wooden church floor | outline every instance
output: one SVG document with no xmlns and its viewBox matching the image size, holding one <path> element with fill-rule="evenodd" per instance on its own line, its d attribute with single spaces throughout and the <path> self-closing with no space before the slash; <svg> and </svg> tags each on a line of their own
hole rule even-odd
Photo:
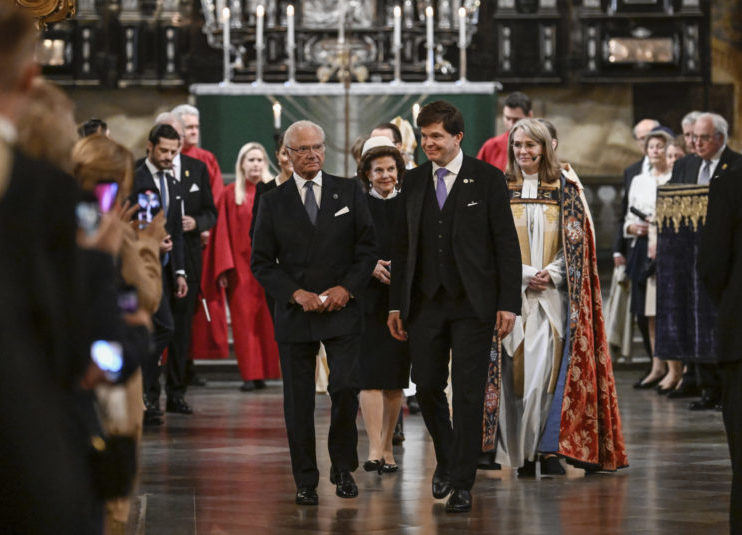
<svg viewBox="0 0 742 535">
<path fill-rule="evenodd" d="M 167 415 L 165 426 L 145 430 L 142 455 L 142 473 L 133 508 L 129 533 L 158 535 L 281 534 L 337 533 L 348 534 L 561 534 L 568 535 L 649 534 L 698 535 L 726 533 L 731 471 L 720 412 L 688 412 L 688 400 L 668 400 L 652 392 L 632 390 L 631 385 L 642 372 L 624 369 L 616 372 L 625 437 L 631 466 L 614 474 L 602 473 L 585 477 L 577 469 L 558 479 L 518 480 L 510 470 L 478 473 L 473 492 L 473 509 L 470 514 L 447 515 L 443 500 L 433 500 L 429 484 L 435 465 L 433 450 L 420 415 L 405 415 L 405 443 L 395 451 L 401 471 L 381 477 L 358 469 L 354 475 L 360 491 L 357 499 L 337 498 L 327 476 L 329 468 L 326 439 L 329 422 L 329 397 L 317 395 L 316 421 L 320 474 L 319 507 L 296 507 L 283 420 L 281 382 L 271 382 L 264 391 L 241 393 L 235 381 L 210 381 L 207 387 L 189 389 L 187 398 L 196 411 L 193 416 Z M 359 416 L 359 460 L 365 461 L 368 445 Z"/>
</svg>

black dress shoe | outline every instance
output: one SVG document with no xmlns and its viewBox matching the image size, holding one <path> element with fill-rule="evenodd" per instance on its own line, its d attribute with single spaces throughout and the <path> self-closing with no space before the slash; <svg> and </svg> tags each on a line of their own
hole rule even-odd
<svg viewBox="0 0 742 535">
<path fill-rule="evenodd" d="M 700 389 L 696 386 L 683 384 L 678 388 L 675 389 L 667 395 L 668 399 L 678 399 L 692 397 L 696 397 L 701 395 Z"/>
<path fill-rule="evenodd" d="M 468 512 L 471 510 L 472 500 L 470 491 L 464 490 L 454 489 L 446 504 L 446 511 L 452 513 L 457 513 Z"/>
<path fill-rule="evenodd" d="M 565 475 L 566 473 L 559 460 L 556 456 L 542 458 L 540 462 L 542 475 L 548 475 L 552 476 L 557 475 Z"/>
<path fill-rule="evenodd" d="M 311 506 L 318 505 L 318 496 L 316 490 L 312 488 L 299 488 L 296 493 L 295 502 L 298 505 L 307 505 Z"/>
<path fill-rule="evenodd" d="M 710 397 L 704 397 L 699 400 L 691 402 L 688 407 L 690 411 L 694 411 L 713 410 L 718 403 L 718 400 Z"/>
<path fill-rule="evenodd" d="M 159 401 L 154 401 L 144 398 L 145 411 L 150 413 L 152 415 L 156 415 L 162 417 L 163 413 L 160 408 Z"/>
<path fill-rule="evenodd" d="M 156 413 L 150 410 L 146 410 L 143 415 L 143 425 L 146 427 L 153 427 L 162 425 L 164 421 L 162 413 Z"/>
<path fill-rule="evenodd" d="M 437 469 L 433 476 L 432 481 L 432 493 L 434 498 L 439 499 L 445 498 L 453 490 L 448 479 L 449 478 L 438 474 Z"/>
<path fill-rule="evenodd" d="M 255 380 L 253 381 L 255 389 L 265 389 L 266 387 L 266 383 L 262 380 Z"/>
<path fill-rule="evenodd" d="M 407 405 L 410 415 L 418 414 L 421 410 L 418 402 L 415 395 L 406 398 Z"/>
<path fill-rule="evenodd" d="M 518 478 L 536 478 L 536 468 L 535 461 L 525 461 L 523 466 L 517 469 Z"/>
<path fill-rule="evenodd" d="M 246 392 L 254 391 L 256 389 L 254 381 L 244 381 L 240 388 L 241 391 Z"/>
<path fill-rule="evenodd" d="M 634 383 L 633 388 L 638 389 L 650 389 L 656 387 L 662 379 L 662 377 L 655 379 L 651 381 L 645 382 L 646 377 Z"/>
<path fill-rule="evenodd" d="M 495 461 L 495 454 L 488 452 L 482 452 L 479 456 L 477 464 L 477 470 L 501 470 L 501 465 Z"/>
<path fill-rule="evenodd" d="M 342 498 L 353 498 L 358 496 L 358 488 L 350 472 L 348 471 L 338 471 L 331 467 L 330 478 L 331 483 L 336 484 L 336 495 Z"/>
<path fill-rule="evenodd" d="M 166 411 L 176 413 L 189 415 L 193 413 L 192 409 L 188 403 L 181 397 L 176 398 L 172 398 L 167 400 L 166 407 Z"/>
<path fill-rule="evenodd" d="M 382 473 L 393 473 L 398 471 L 400 467 L 396 464 L 391 464 L 384 462 L 381 467 L 381 469 L 380 469 Z"/>
<path fill-rule="evenodd" d="M 382 467 L 384 462 L 383 458 L 378 460 L 368 460 L 364 462 L 363 467 L 364 471 L 369 472 L 376 472 L 380 474 L 382 473 Z"/>
<path fill-rule="evenodd" d="M 188 386 L 203 387 L 207 385 L 206 379 L 205 381 L 202 377 L 195 375 L 193 375 L 189 380 L 188 384 L 190 385 Z"/>
<path fill-rule="evenodd" d="M 672 388 L 662 388 L 659 384 L 656 388 L 656 392 L 660 395 L 668 395 L 676 389 Z"/>
</svg>

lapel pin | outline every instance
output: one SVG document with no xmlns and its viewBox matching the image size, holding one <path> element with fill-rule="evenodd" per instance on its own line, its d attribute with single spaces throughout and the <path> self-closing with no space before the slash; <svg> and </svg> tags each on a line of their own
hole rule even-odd
<svg viewBox="0 0 742 535">
<path fill-rule="evenodd" d="M 185 172 L 185 176 L 188 177 L 189 177 L 189 170 L 186 169 Z"/>
<path fill-rule="evenodd" d="M 725 170 L 727 167 L 727 163 L 724 163 L 722 166 L 722 170 Z"/>
<path fill-rule="evenodd" d="M 462 181 L 466 184 L 469 183 L 469 179 L 466 179 L 466 178 Z"/>
<path fill-rule="evenodd" d="M 338 195 L 337 193 L 333 193 L 332 198 L 336 200 L 340 197 Z"/>
</svg>

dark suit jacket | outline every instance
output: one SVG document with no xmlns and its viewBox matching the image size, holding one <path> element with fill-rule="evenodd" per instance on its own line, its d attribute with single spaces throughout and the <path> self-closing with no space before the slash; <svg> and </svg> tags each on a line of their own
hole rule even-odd
<svg viewBox="0 0 742 535">
<path fill-rule="evenodd" d="M 293 293 L 299 289 L 320 293 L 339 284 L 357 297 L 368 283 L 377 259 L 373 227 L 366 200 L 358 184 L 354 181 L 323 173 L 321 203 L 316 227 L 311 224 L 297 188 L 295 180 L 291 179 L 262 196 L 255 227 L 251 260 L 251 267 L 256 278 L 275 300 L 275 332 L 277 341 L 286 343 L 316 341 L 360 332 L 362 327 L 362 310 L 356 299 L 351 299 L 346 307 L 339 311 L 327 313 L 305 313 L 299 305 L 291 302 Z"/>
<path fill-rule="evenodd" d="M 613 246 L 613 252 L 622 254 L 623 256 L 627 256 L 627 245 L 628 241 L 624 236 L 623 226 L 628 209 L 628 194 L 633 178 L 641 173 L 644 159 L 644 158 L 632 164 L 624 170 L 624 185 L 623 194 L 617 232 Z"/>
<path fill-rule="evenodd" d="M 277 186 L 275 179 L 268 182 L 260 182 L 256 185 L 255 198 L 254 196 L 251 224 L 249 234 L 252 241 L 254 232 L 261 197 L 266 193 L 276 188 Z"/>
<path fill-rule="evenodd" d="M 742 161 L 735 168 L 730 168 L 719 177 L 711 182 L 706 222 L 701 242 L 698 263 L 699 275 L 711 297 L 718 307 L 717 329 L 718 333 L 717 346 L 718 360 L 722 362 L 742 360 L 742 325 L 739 319 L 739 304 L 742 300 Z"/>
<path fill-rule="evenodd" d="M 520 249 L 515 229 L 504 175 L 500 170 L 486 163 L 465 155 L 462 166 L 456 180 L 463 182 L 456 198 L 457 205 L 453 223 L 453 245 L 454 259 L 467 296 L 481 321 L 495 321 L 498 309 L 520 314 L 521 308 L 520 288 L 522 267 Z M 432 163 L 428 162 L 405 174 L 400 201 L 399 218 L 392 256 L 392 281 L 390 295 L 390 310 L 400 310 L 402 318 L 408 318 L 412 307 L 414 280 L 418 265 L 420 225 L 426 188 L 432 179 Z"/>
<path fill-rule="evenodd" d="M 168 265 L 163 267 L 163 273 L 169 273 L 174 281 L 176 271 L 186 269 L 185 262 L 184 239 L 182 225 L 181 202 L 183 196 L 180 184 L 170 177 L 168 180 L 169 202 L 166 220 L 166 230 L 171 237 L 173 244 Z M 134 183 L 130 200 L 133 204 L 137 204 L 137 197 L 139 193 L 149 190 L 159 194 L 159 189 L 155 184 L 155 180 L 146 165 L 143 164 L 136 169 L 134 177 Z"/>
<path fill-rule="evenodd" d="M 676 161 L 673 167 L 671 179 L 668 183 L 675 184 L 697 184 L 698 176 L 703 160 L 695 154 L 689 154 Z M 719 163 L 714 171 L 712 180 L 716 178 L 727 168 L 734 166 L 742 157 L 742 155 L 732 150 L 727 146 L 722 153 L 720 159 Z"/>
<path fill-rule="evenodd" d="M 200 278 L 202 258 L 202 251 L 200 237 L 201 232 L 212 228 L 216 222 L 217 213 L 212 194 L 208 170 L 205 164 L 199 160 L 180 154 L 181 168 L 180 187 L 184 201 L 185 214 L 194 218 L 196 222 L 196 229 L 188 232 L 183 233 L 185 249 L 185 261 L 186 271 L 193 285 L 200 284 Z"/>
</svg>

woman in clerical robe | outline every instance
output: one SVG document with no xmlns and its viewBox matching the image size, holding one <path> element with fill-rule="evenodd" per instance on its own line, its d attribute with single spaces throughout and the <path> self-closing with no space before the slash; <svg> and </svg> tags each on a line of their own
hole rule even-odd
<svg viewBox="0 0 742 535">
<path fill-rule="evenodd" d="M 264 290 L 253 276 L 250 266 L 251 243 L 250 232 L 257 183 L 269 177 L 268 170 L 268 157 L 262 145 L 253 142 L 245 144 L 240 150 L 237 159 L 235 173 L 235 182 L 225 187 L 217 205 L 218 218 L 210 238 L 207 255 L 210 264 L 203 269 L 208 276 L 203 278 L 204 292 L 208 299 L 218 294 L 221 288 L 225 288 L 230 312 L 235 354 L 243 381 L 241 390 L 246 391 L 263 388 L 265 379 L 280 377 L 278 350 L 274 337 L 273 324 L 266 302 Z"/>
<path fill-rule="evenodd" d="M 565 474 L 559 457 L 586 469 L 614 470 L 627 465 L 611 362 L 606 340 L 591 218 L 581 185 L 572 172 L 564 172 L 555 154 L 553 139 L 546 125 L 535 119 L 523 119 L 514 126 L 509 137 L 507 177 L 512 210 L 522 255 L 522 311 L 511 334 L 501 341 L 502 355 L 490 368 L 498 378 L 489 384 L 500 386 L 500 396 L 487 396 L 499 401 L 497 430 L 487 429 L 487 405 L 485 409 L 485 450 L 488 437 L 496 444 L 496 462 L 518 468 L 519 477 L 535 477 L 538 458 L 543 475 Z"/>
</svg>

